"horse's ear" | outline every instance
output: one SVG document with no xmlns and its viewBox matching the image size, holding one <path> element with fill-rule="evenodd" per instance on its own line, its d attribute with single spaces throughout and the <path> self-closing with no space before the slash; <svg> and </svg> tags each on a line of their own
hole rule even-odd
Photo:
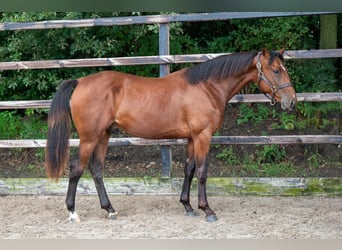
<svg viewBox="0 0 342 250">
<path fill-rule="evenodd" d="M 263 48 L 262 53 L 264 56 L 268 56 L 269 54 L 268 50 L 265 48 Z"/>
<path fill-rule="evenodd" d="M 285 50 L 285 48 L 281 48 L 283 49 L 279 50 L 279 52 L 282 56 L 284 54 Z"/>
</svg>

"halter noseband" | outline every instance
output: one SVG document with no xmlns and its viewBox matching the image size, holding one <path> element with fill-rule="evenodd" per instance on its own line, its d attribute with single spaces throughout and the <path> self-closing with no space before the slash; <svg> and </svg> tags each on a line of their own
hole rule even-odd
<svg viewBox="0 0 342 250">
<path fill-rule="evenodd" d="M 258 80 L 259 90 L 261 81 L 262 80 L 269 86 L 272 91 L 272 95 L 271 96 L 268 94 L 264 92 L 263 93 L 270 101 L 271 105 L 273 105 L 276 103 L 275 96 L 276 92 L 282 89 L 289 87 L 293 87 L 292 83 L 291 82 L 287 83 L 284 83 L 277 86 L 274 86 L 265 76 L 262 70 L 262 66 L 260 60 L 261 52 L 258 53 L 256 68 L 257 66 L 258 74 L 259 82 Z"/>
</svg>

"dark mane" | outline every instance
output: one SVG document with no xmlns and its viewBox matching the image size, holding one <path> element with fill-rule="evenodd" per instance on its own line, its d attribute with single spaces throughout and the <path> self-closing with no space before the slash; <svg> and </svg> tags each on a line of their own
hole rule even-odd
<svg viewBox="0 0 342 250">
<path fill-rule="evenodd" d="M 215 81 L 220 81 L 228 77 L 232 76 L 236 76 L 243 73 L 246 73 L 254 58 L 257 54 L 257 52 L 243 52 L 239 53 L 235 53 L 228 55 L 223 55 L 199 64 L 193 66 L 187 69 L 184 73 L 184 75 L 190 84 L 196 84 L 202 81 L 206 81 L 211 79 Z"/>
</svg>

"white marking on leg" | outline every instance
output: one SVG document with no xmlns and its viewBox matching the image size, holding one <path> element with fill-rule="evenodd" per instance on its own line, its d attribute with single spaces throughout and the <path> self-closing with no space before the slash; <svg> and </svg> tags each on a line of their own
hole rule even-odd
<svg viewBox="0 0 342 250">
<path fill-rule="evenodd" d="M 116 219 L 116 215 L 119 214 L 117 212 L 111 213 L 113 212 L 109 212 L 108 215 L 108 217 L 106 218 L 115 220 Z"/>
<path fill-rule="evenodd" d="M 77 213 L 74 211 L 75 212 L 70 212 L 69 221 L 70 223 L 79 222 L 80 222 L 80 219 Z"/>
</svg>

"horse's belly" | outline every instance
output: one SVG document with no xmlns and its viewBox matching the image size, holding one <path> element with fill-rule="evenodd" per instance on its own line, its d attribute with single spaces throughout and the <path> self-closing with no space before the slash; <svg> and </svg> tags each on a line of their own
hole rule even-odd
<svg viewBox="0 0 342 250">
<path fill-rule="evenodd" d="M 188 128 L 185 123 L 174 121 L 176 120 L 171 120 L 167 122 L 156 119 L 151 119 L 151 117 L 147 117 L 143 119 L 138 120 L 133 118 L 122 118 L 118 117 L 115 121 L 116 126 L 132 136 L 151 139 L 179 138 L 188 138 L 190 133 Z"/>
</svg>

